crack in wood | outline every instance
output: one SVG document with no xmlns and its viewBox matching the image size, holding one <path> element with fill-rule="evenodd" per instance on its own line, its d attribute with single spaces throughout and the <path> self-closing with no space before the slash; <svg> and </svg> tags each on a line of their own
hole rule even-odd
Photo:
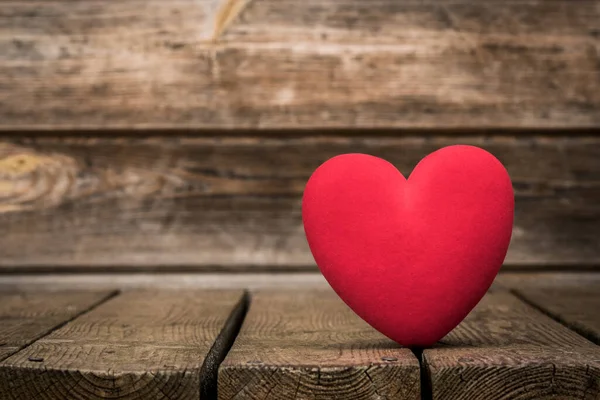
<svg viewBox="0 0 600 400">
<path fill-rule="evenodd" d="M 225 31 L 230 25 L 240 14 L 251 0 L 226 0 L 216 14 L 213 34 L 211 38 L 211 43 L 216 43 Z"/>
</svg>

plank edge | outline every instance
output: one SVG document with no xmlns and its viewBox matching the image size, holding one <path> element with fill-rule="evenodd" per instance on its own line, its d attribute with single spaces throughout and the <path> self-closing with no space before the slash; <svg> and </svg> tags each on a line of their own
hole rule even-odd
<svg viewBox="0 0 600 400">
<path fill-rule="evenodd" d="M 47 336 L 83 315 L 88 313 L 120 294 L 120 290 L 113 289 L 105 293 L 98 299 L 89 305 L 65 320 L 49 329 L 45 330 L 22 346 L 18 347 L 16 351 L 7 353 L 0 356 L 0 367 L 3 366 L 4 361 L 17 354 L 32 345 L 39 340 Z"/>
<path fill-rule="evenodd" d="M 509 292 L 521 301 L 565 327 L 587 340 L 599 346 L 600 342 L 593 333 L 576 324 L 571 323 L 559 315 L 547 309 L 537 302 L 529 298 L 526 294 L 526 290 L 520 289 L 510 289 Z"/>
</svg>

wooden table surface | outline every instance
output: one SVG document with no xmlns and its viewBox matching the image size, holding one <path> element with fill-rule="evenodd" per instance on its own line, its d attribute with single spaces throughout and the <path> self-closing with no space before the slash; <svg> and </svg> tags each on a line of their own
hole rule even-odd
<svg viewBox="0 0 600 400">
<path fill-rule="evenodd" d="M 404 349 L 362 322 L 328 287 L 288 289 L 260 288 L 245 291 L 241 289 L 141 289 L 66 291 L 1 287 L 0 306 L 0 399 L 216 399 L 581 399 L 600 399 L 600 279 L 590 279 L 575 286 L 556 278 L 549 285 L 527 284 L 528 280 L 499 280 L 466 319 L 437 344 L 427 349 Z"/>
</svg>

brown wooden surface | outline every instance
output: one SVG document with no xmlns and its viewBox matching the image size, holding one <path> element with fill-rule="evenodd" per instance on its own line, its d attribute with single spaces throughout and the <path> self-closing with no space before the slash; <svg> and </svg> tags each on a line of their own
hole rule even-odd
<svg viewBox="0 0 600 400">
<path fill-rule="evenodd" d="M 198 399 L 200 391 L 200 367 L 229 315 L 241 296 L 241 291 L 179 291 L 125 292 L 68 324 L 0 363 L 0 399 L 70 399 L 93 398 L 147 399 Z"/>
<path fill-rule="evenodd" d="M 221 366 L 219 373 L 219 399 L 379 399 L 383 398 L 404 399 L 420 399 L 419 363 L 416 357 L 407 349 L 400 347 L 374 330 L 358 317 L 330 290 L 314 290 L 310 291 L 259 291 L 253 295 L 251 305 L 237 340 Z"/>
<path fill-rule="evenodd" d="M 213 269 L 218 267 L 251 271 L 274 267 L 288 271 L 315 267 L 305 239 L 301 218 L 301 194 L 310 175 L 321 163 L 338 154 L 352 152 L 368 153 L 388 159 L 407 176 L 422 157 L 441 147 L 459 143 L 476 145 L 487 149 L 504 163 L 513 179 L 516 197 L 515 229 L 506 262 L 510 265 L 566 266 L 570 264 L 592 268 L 600 262 L 600 138 L 591 136 L 475 136 L 461 137 L 369 136 L 365 135 L 278 137 L 237 136 L 192 138 L 179 136 L 140 138 L 112 138 L 42 137 L 4 138 L 0 143 L 0 223 L 8 233 L 0 238 L 0 268 L 5 270 L 42 267 L 59 268 L 99 267 L 114 270 L 124 267 L 191 268 Z"/>
<path fill-rule="evenodd" d="M 592 270 L 587 272 L 582 271 L 566 272 L 564 271 L 560 272 L 541 269 L 533 272 L 513 272 L 501 271 L 495 279 L 494 284 L 502 287 L 507 290 L 520 290 L 527 291 L 531 290 L 563 288 L 575 289 L 589 285 L 600 285 L 600 274 Z"/>
<path fill-rule="evenodd" d="M 431 127 L 597 127 L 600 123 L 600 38 L 598 1 L 534 1 L 455 0 L 411 1 L 381 0 L 375 3 L 358 0 L 210 0 L 42 1 L 3 1 L 0 10 L 0 129 L 101 128 L 159 127 L 186 128 Z"/>
<path fill-rule="evenodd" d="M 96 290 L 108 288 L 137 289 L 169 289 L 173 290 L 207 288 L 230 289 L 246 289 L 277 288 L 291 290 L 313 288 L 330 288 L 320 272 L 307 272 L 273 273 L 269 272 L 251 273 L 244 272 L 234 273 L 199 273 L 195 272 L 181 273 L 174 273 L 166 272 L 160 273 L 135 271 L 130 273 L 83 273 L 75 271 L 71 273 L 59 273 L 37 274 L 28 273 L 3 275 L 0 279 L 0 291 L 4 288 L 20 288 L 26 290 L 36 290 L 51 287 L 57 290 L 63 290 L 75 287 L 92 289 Z"/>
<path fill-rule="evenodd" d="M 127 290 L 134 289 L 168 289 L 172 290 L 189 289 L 250 289 L 277 288 L 287 290 L 304 290 L 313 288 L 326 289 L 330 287 L 320 272 L 272 273 L 268 272 L 252 273 L 243 272 L 231 274 L 227 273 L 155 273 L 151 272 L 111 273 L 83 273 L 79 272 L 47 274 L 34 274 L 28 273 L 3 275 L 0 281 L 0 290 L 15 288 L 26 290 L 38 290 L 50 288 L 57 290 L 64 290 L 76 287 L 97 290 L 119 288 Z M 538 269 L 539 272 L 507 272 L 511 270 L 505 267 L 496 278 L 492 286 L 502 289 L 554 288 L 558 287 L 576 289 L 579 285 L 600 284 L 600 274 L 596 272 L 548 272 Z"/>
<path fill-rule="evenodd" d="M 507 292 L 496 291 L 488 294 L 470 315 L 435 347 L 423 352 L 433 399 L 484 399 L 488 400 L 503 399 L 600 399 L 600 348 L 579 335 L 551 319 Z"/>
<path fill-rule="evenodd" d="M 198 398 L 201 388 L 207 389 L 202 399 L 216 399 L 216 380 L 218 372 L 219 397 L 223 399 L 281 399 L 285 398 L 350 399 L 417 399 L 421 398 L 442 399 L 595 399 L 600 397 L 600 348 L 564 325 L 581 332 L 593 326 L 598 297 L 594 278 L 574 291 L 575 274 L 535 274 L 543 284 L 524 295 L 523 290 L 533 278 L 523 279 L 517 294 L 535 306 L 529 305 L 500 287 L 515 280 L 505 280 L 488 294 L 464 322 L 432 348 L 424 351 L 421 382 L 418 361 L 411 351 L 398 346 L 360 320 L 330 289 L 256 290 L 241 331 L 237 333 L 249 302 L 240 291 L 157 290 L 129 291 L 115 296 L 109 292 L 38 292 L 0 287 L 0 357 L 8 357 L 0 362 L 0 399 L 81 399 L 86 398 L 163 399 Z M 219 369 L 220 364 L 236 336 L 237 340 Z M 530 274 L 507 274 L 527 278 Z M 556 283 L 565 282 L 563 290 Z"/>
<path fill-rule="evenodd" d="M 600 282 L 589 282 L 578 287 L 562 288 L 518 290 L 517 293 L 523 299 L 542 310 L 556 320 L 566 325 L 597 344 L 600 344 Z"/>
<path fill-rule="evenodd" d="M 0 362 L 14 353 L 63 324 L 108 298 L 111 293 L 106 291 L 79 291 L 48 293 L 28 292 L 28 293 L 0 290 Z"/>
</svg>

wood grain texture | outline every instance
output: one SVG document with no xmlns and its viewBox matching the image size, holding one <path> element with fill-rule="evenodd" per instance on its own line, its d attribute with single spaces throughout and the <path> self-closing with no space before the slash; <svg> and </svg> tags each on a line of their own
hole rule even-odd
<svg viewBox="0 0 600 400">
<path fill-rule="evenodd" d="M 423 354 L 434 399 L 452 400 L 457 399 L 489 400 L 502 399 L 596 399 L 600 397 L 600 348 L 579 335 L 551 319 L 507 292 L 497 291 L 487 294 L 481 302 L 459 326 L 431 349 L 426 349 Z"/>
<path fill-rule="evenodd" d="M 190 138 L 181 136 L 134 138 L 29 137 L 4 139 L 0 142 L 0 223 L 9 233 L 0 238 L 0 267 L 4 270 L 51 266 L 55 268 L 84 266 L 111 269 L 140 266 L 162 268 L 186 267 L 248 269 L 271 268 L 290 269 L 314 268 L 314 262 L 307 245 L 301 221 L 301 195 L 309 176 L 322 162 L 340 153 L 359 152 L 380 156 L 395 164 L 407 176 L 422 157 L 442 147 L 458 143 L 475 145 L 487 149 L 505 164 L 513 180 L 516 198 L 515 226 L 506 264 L 598 266 L 600 260 L 600 138 L 591 136 L 504 136 L 428 137 L 347 135 L 343 136 L 303 136 L 287 138 L 244 136 Z"/>
<path fill-rule="evenodd" d="M 516 292 L 521 298 L 542 310 L 554 319 L 564 324 L 595 343 L 600 345 L 600 281 L 584 283 L 578 287 L 564 288 L 540 289 L 518 290 Z"/>
<path fill-rule="evenodd" d="M 219 372 L 218 393 L 220 399 L 379 399 L 383 398 L 404 399 L 420 399 L 420 384 L 418 359 L 408 349 L 402 348 L 373 329 L 358 317 L 330 290 L 306 291 L 258 291 L 253 296 L 250 308 L 236 342 L 222 364 Z"/>
<path fill-rule="evenodd" d="M 241 296 L 242 291 L 144 291 L 126 292 L 37 341 L 20 352 L 0 363 L 0 399 L 84 399 L 109 398 L 132 399 L 198 399 L 200 392 L 200 367 L 233 308 Z"/>
<path fill-rule="evenodd" d="M 600 11 L 596 0 L 578 1 L 575 8 L 569 0 L 542 1 L 448 0 L 410 1 L 380 0 L 375 3 L 358 0 L 173 0 L 79 1 L 1 1 L 0 20 L 0 129 L 107 128 L 183 128 L 442 127 L 596 127 L 600 125 Z"/>
<path fill-rule="evenodd" d="M 0 295 L 0 362 L 4 359 L 70 320 L 106 299 L 112 294 L 108 291 L 65 291 L 57 293 L 34 291 L 9 291 L 1 290 Z"/>
</svg>

